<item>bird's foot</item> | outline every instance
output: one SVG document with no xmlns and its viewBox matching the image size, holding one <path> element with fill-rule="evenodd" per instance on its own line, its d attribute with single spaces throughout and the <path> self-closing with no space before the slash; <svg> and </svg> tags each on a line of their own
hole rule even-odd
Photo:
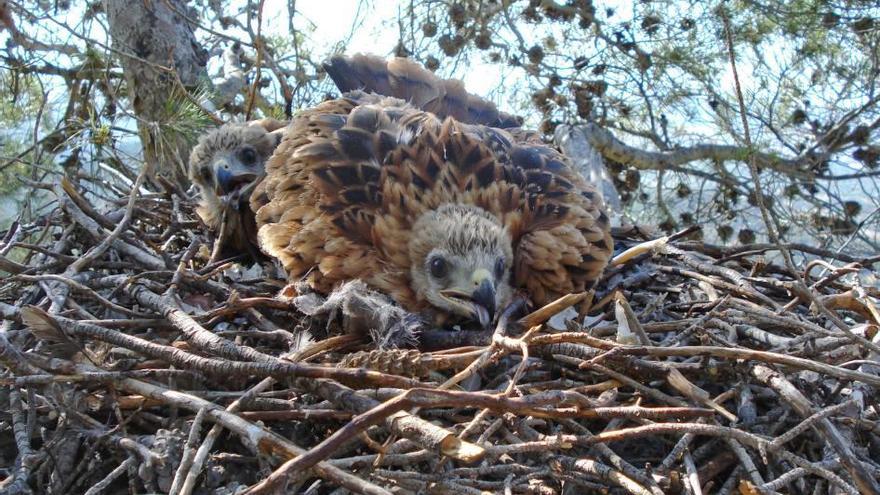
<svg viewBox="0 0 880 495">
<path fill-rule="evenodd" d="M 345 333 L 368 334 L 379 349 L 404 348 L 416 347 L 421 332 L 431 326 L 420 314 L 412 313 L 400 307 L 385 295 L 369 288 L 363 281 L 353 280 L 342 285 L 325 297 L 301 287 L 296 288 L 297 295 L 294 299 L 294 305 L 302 312 L 311 316 L 325 315 L 331 319 L 341 314 Z"/>
</svg>

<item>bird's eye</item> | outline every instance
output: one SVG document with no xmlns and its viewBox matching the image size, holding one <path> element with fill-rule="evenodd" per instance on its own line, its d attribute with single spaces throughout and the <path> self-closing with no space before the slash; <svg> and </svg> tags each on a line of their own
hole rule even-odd
<svg viewBox="0 0 880 495">
<path fill-rule="evenodd" d="M 441 278 L 445 277 L 448 271 L 448 265 L 445 259 L 438 256 L 431 259 L 429 265 L 431 275 L 435 278 Z"/>
<path fill-rule="evenodd" d="M 503 277 L 505 269 L 505 260 L 502 258 L 497 258 L 494 269 L 496 279 L 500 279 Z"/>
<path fill-rule="evenodd" d="M 239 155 L 239 157 L 243 164 L 248 165 L 253 165 L 256 161 L 257 157 L 256 153 L 254 149 L 249 147 L 245 147 L 247 148 L 242 149 Z"/>
</svg>

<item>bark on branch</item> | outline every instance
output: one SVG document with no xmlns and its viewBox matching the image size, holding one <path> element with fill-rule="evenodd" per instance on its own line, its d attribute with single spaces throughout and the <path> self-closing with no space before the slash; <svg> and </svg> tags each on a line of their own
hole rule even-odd
<svg viewBox="0 0 880 495">
<path fill-rule="evenodd" d="M 714 144 L 704 144 L 676 149 L 665 152 L 656 152 L 643 150 L 627 145 L 607 130 L 594 123 L 588 123 L 580 127 L 591 146 L 598 150 L 604 157 L 629 164 L 640 169 L 666 170 L 698 160 L 735 161 L 745 161 L 749 155 L 748 147 Z M 757 165 L 761 168 L 770 169 L 789 176 L 806 180 L 814 178 L 813 173 L 803 169 L 804 163 L 798 160 L 782 158 L 771 154 L 754 151 L 753 154 Z"/>
</svg>

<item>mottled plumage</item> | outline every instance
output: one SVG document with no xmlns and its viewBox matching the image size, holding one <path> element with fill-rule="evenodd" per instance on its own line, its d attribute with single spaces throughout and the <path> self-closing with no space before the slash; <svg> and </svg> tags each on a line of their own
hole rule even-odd
<svg viewBox="0 0 880 495">
<path fill-rule="evenodd" d="M 567 159 L 532 133 L 498 127 L 519 124 L 512 117 L 499 113 L 492 104 L 466 93 L 459 82 L 443 81 L 411 61 L 360 56 L 353 58 L 337 57 L 325 67 L 346 95 L 299 112 L 266 167 L 266 175 L 252 197 L 261 249 L 281 262 L 292 280 L 306 279 L 318 292 L 328 292 L 341 283 L 356 278 L 387 294 L 408 310 L 428 314 L 438 323 L 469 319 L 487 324 L 495 310 L 506 305 L 515 289 L 523 289 L 535 304 L 543 304 L 559 296 L 591 288 L 602 273 L 612 251 L 609 224 L 599 194 L 572 169 Z"/>
<path fill-rule="evenodd" d="M 189 177 L 201 192 L 197 212 L 209 228 L 219 237 L 215 252 L 224 257 L 249 253 L 253 259 L 260 253 L 256 241 L 256 226 L 252 209 L 248 206 L 252 189 L 265 173 L 265 164 L 279 143 L 286 124 L 272 119 L 263 119 L 247 123 L 227 124 L 202 136 L 192 151 L 189 160 Z"/>
</svg>

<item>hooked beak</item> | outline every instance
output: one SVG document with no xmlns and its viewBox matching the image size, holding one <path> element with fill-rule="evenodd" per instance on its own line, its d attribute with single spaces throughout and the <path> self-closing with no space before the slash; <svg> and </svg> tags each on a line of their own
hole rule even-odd
<svg viewBox="0 0 880 495">
<path fill-rule="evenodd" d="M 476 290 L 472 293 L 471 298 L 474 303 L 474 310 L 476 318 L 484 328 L 492 322 L 496 308 L 496 291 L 493 283 L 491 277 L 481 280 Z"/>
<path fill-rule="evenodd" d="M 484 269 L 479 269 L 472 275 L 472 281 L 475 288 L 471 293 L 456 289 L 445 290 L 440 293 L 445 299 L 462 310 L 462 313 L 468 314 L 470 318 L 478 322 L 485 329 L 493 320 L 496 309 L 496 290 L 491 273 Z"/>
<path fill-rule="evenodd" d="M 227 162 L 217 166 L 216 181 L 216 193 L 221 196 L 227 195 L 240 189 L 256 180 L 259 175 L 241 165 L 236 163 L 231 164 Z"/>
</svg>

